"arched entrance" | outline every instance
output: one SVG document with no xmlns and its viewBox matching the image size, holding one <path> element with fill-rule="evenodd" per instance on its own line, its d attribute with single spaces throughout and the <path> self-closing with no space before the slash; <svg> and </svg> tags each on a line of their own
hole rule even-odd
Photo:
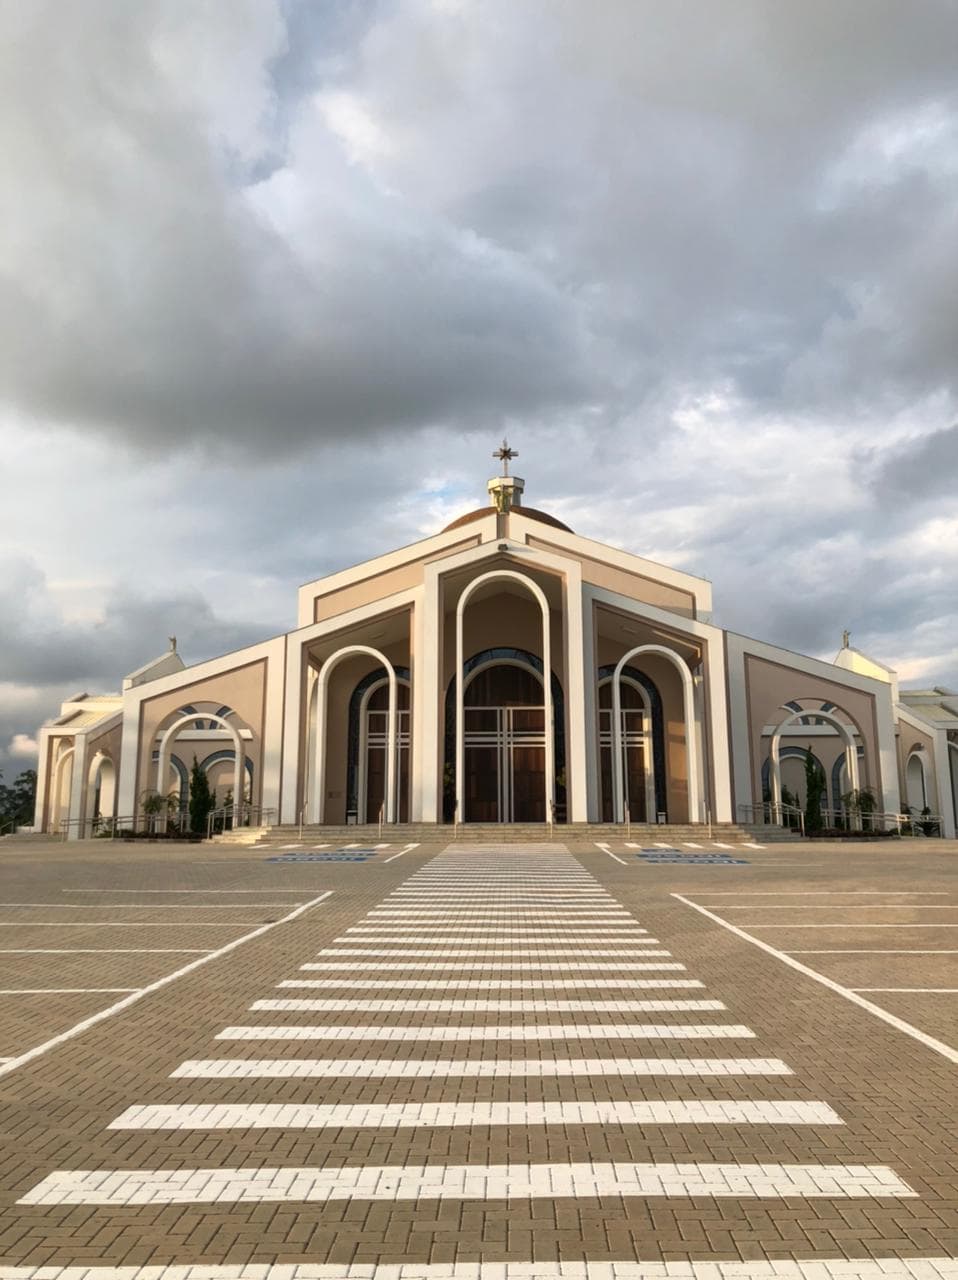
<svg viewBox="0 0 958 1280">
<path fill-rule="evenodd" d="M 455 791 L 455 810 L 460 821 L 538 822 L 553 821 L 556 815 L 556 765 L 552 681 L 550 608 L 545 593 L 535 581 L 511 569 L 497 569 L 479 576 L 463 589 L 456 606 L 455 717 L 454 721 L 455 757 L 453 784 Z M 493 703 L 483 708 L 472 704 L 467 724 L 466 699 L 466 667 L 464 657 L 464 624 L 466 608 L 474 594 L 493 582 L 515 584 L 534 598 L 540 610 L 542 655 L 539 669 L 546 674 L 540 683 L 536 704 Z M 472 748 L 496 752 L 496 818 L 476 816 L 489 811 L 491 801 L 475 795 L 470 806 L 467 790 L 469 776 L 479 770 L 485 779 L 490 772 L 491 761 L 487 754 L 485 763 L 466 766 L 467 738 L 469 733 L 482 735 L 472 741 Z M 518 778 L 516 773 L 514 752 L 542 746 L 542 780 L 541 795 L 532 770 L 535 756 L 520 756 Z M 497 697 L 508 693 L 507 685 L 493 694 Z M 532 772 L 533 778 L 527 786 L 522 775 Z M 479 712 L 499 712 L 495 717 Z"/>
<path fill-rule="evenodd" d="M 926 756 L 922 747 L 914 747 L 909 755 L 906 766 L 906 791 L 907 803 L 911 811 L 920 814 L 929 804 L 926 771 Z"/>
<path fill-rule="evenodd" d="M 389 678 L 381 667 L 359 682 L 350 699 L 347 786 L 347 819 L 353 814 L 359 823 L 376 823 L 385 811 L 389 730 Z M 410 745 L 411 739 L 409 674 L 407 668 L 397 668 L 397 719 L 396 734 L 397 822 L 408 822 L 410 807 Z"/>
<path fill-rule="evenodd" d="M 545 711 L 541 676 L 528 667 L 500 662 L 475 671 L 464 688 L 465 777 L 464 782 L 465 820 L 472 822 L 545 822 L 547 818 L 545 756 Z"/>
<path fill-rule="evenodd" d="M 92 759 L 88 773 L 87 818 L 95 827 L 102 819 L 109 819 L 115 816 L 116 773 L 112 759 L 98 751 Z"/>
<path fill-rule="evenodd" d="M 464 822 L 544 822 L 546 793 L 542 663 L 537 656 L 519 648 L 499 647 L 478 652 L 463 664 L 464 755 L 466 808 Z M 553 672 L 551 686 L 554 721 L 553 748 L 557 774 L 556 821 L 565 820 L 565 763 L 564 698 L 560 683 Z M 455 678 L 447 689 L 443 819 L 451 823 L 455 814 L 455 769 L 456 749 Z"/>
<path fill-rule="evenodd" d="M 70 819 L 70 815 L 75 749 L 73 746 L 66 746 L 61 738 L 60 749 L 55 763 L 50 820 L 50 830 L 59 831 L 61 823 Z"/>
<path fill-rule="evenodd" d="M 769 789 L 772 821 L 779 824 L 782 819 L 782 800 L 781 739 L 784 731 L 795 724 L 808 724 L 809 720 L 830 725 L 840 735 L 844 748 L 843 756 L 844 774 L 852 791 L 858 791 L 861 785 L 860 780 L 858 745 L 856 738 L 857 726 L 839 718 L 835 713 L 839 708 L 826 709 L 822 707 L 795 710 L 796 702 L 782 704 L 780 709 L 790 713 L 774 728 L 769 745 Z"/>
<path fill-rule="evenodd" d="M 632 822 L 656 822 L 658 812 L 667 812 L 664 732 L 661 699 L 658 690 L 649 678 L 634 668 L 626 667 L 621 674 L 621 705 L 624 799 Z M 612 725 L 613 705 L 612 680 L 614 665 L 599 669 L 598 699 L 602 821 L 612 823 L 614 811 L 613 739 Z"/>
</svg>

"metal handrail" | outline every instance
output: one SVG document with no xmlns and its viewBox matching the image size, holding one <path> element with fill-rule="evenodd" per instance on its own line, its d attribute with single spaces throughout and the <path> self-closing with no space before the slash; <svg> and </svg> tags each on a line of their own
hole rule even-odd
<svg viewBox="0 0 958 1280">
<path fill-rule="evenodd" d="M 384 801 L 379 807 L 378 823 L 379 839 L 382 840 L 384 821 Z"/>
<path fill-rule="evenodd" d="M 214 827 L 220 824 L 220 831 L 231 829 L 236 830 L 242 827 L 268 825 L 267 819 L 272 818 L 276 813 L 276 809 L 272 807 L 253 806 L 244 802 L 238 806 L 222 806 L 210 812 L 207 818 L 207 839 L 211 838 L 214 833 Z M 302 811 L 300 817 L 300 829 L 302 832 Z"/>
</svg>

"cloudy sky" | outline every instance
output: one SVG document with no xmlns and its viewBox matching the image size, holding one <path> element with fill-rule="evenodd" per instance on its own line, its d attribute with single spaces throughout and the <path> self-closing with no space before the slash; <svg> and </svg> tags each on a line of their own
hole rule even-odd
<svg viewBox="0 0 958 1280">
<path fill-rule="evenodd" d="M 297 584 L 421 536 L 482 501 L 493 449 L 504 432 L 518 449 L 528 497 L 588 535 L 712 578 L 721 625 L 831 658 L 847 625 L 856 645 L 898 669 L 905 682 L 958 684 L 958 0 L 520 0 L 287 0 L 0 1 L 0 766 L 7 778 L 29 763 L 34 730 L 72 691 L 111 689 L 176 635 L 189 662 L 293 626 Z"/>
</svg>

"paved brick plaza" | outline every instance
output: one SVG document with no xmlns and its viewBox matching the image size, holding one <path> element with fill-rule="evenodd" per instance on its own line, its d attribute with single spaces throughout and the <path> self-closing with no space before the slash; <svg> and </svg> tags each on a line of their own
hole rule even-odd
<svg viewBox="0 0 958 1280">
<path fill-rule="evenodd" d="M 518 1274 L 573 1277 L 958 1276 L 958 930 L 957 847 L 937 841 L 858 846 L 804 845 L 697 852 L 587 845 L 386 847 L 365 855 L 261 850 L 203 846 L 23 845 L 2 842 L 0 1081 L 0 1276 L 159 1275 L 141 1268 L 203 1268 L 193 1276 L 295 1275 L 432 1277 Z"/>
</svg>

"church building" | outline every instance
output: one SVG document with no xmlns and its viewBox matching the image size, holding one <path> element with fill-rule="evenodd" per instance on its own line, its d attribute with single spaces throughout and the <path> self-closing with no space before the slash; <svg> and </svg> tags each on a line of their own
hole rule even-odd
<svg viewBox="0 0 958 1280">
<path fill-rule="evenodd" d="M 118 694 L 77 693 L 40 732 L 36 828 L 77 838 L 138 820 L 151 797 L 173 797 L 172 808 L 185 808 L 194 756 L 223 803 L 234 803 L 254 823 L 690 823 L 783 821 L 804 796 L 805 762 L 810 750 L 823 783 L 823 805 L 835 815 L 850 793 L 869 793 L 876 814 L 924 813 L 954 837 L 958 812 L 958 696 L 944 689 L 900 691 L 895 673 L 845 643 L 832 663 L 713 626 L 710 582 L 580 536 L 553 516 L 524 504 L 524 480 L 508 473 L 513 450 L 498 450 L 503 473 L 488 482 L 489 504 L 464 514 L 433 536 L 299 587 L 295 629 L 235 652 L 186 667 L 175 647 L 125 678 Z"/>
</svg>

